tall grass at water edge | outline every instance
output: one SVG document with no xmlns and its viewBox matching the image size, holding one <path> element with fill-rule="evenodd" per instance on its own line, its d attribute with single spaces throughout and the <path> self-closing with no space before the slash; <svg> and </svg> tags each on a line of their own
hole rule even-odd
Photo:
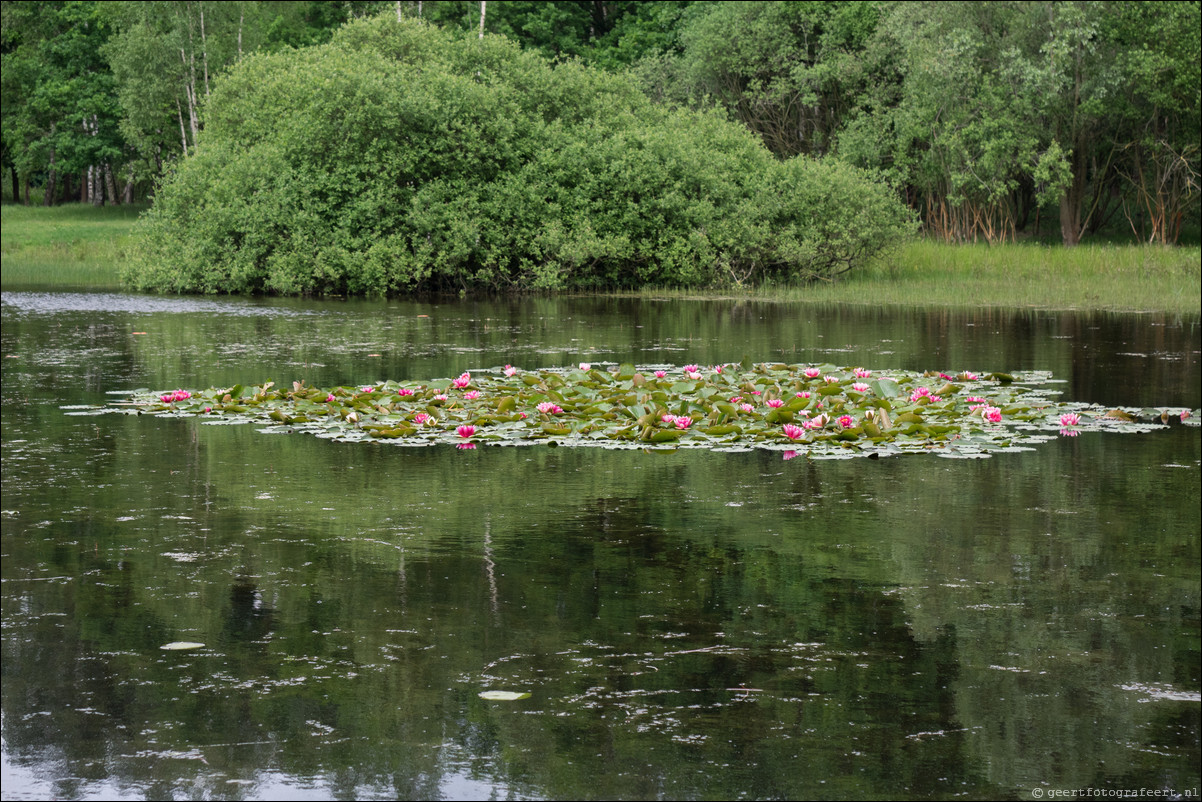
<svg viewBox="0 0 1202 802">
<path fill-rule="evenodd" d="M 4 286 L 80 287 L 114 289 L 121 288 L 119 272 L 130 237 L 130 229 L 137 216 L 148 208 L 145 204 L 98 207 L 76 203 L 47 208 L 6 204 L 0 207 L 0 255 L 2 262 L 0 281 Z"/>
<path fill-rule="evenodd" d="M 726 295 L 757 300 L 923 307 L 972 308 L 988 307 L 1155 312 L 1197 315 L 1202 312 L 1202 248 L 1191 246 L 1084 244 L 1073 248 L 1035 244 L 950 244 L 920 240 L 901 245 L 871 265 L 834 281 L 798 286 L 753 286 Z M 679 290 L 643 291 L 634 294 L 644 297 L 687 297 L 698 294 Z"/>
</svg>

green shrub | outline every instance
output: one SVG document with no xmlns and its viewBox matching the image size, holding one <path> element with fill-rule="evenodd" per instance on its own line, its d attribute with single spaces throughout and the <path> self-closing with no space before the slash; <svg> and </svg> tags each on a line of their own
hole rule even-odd
<svg viewBox="0 0 1202 802">
<path fill-rule="evenodd" d="M 648 284 L 702 286 L 740 281 L 809 280 L 852 268 L 914 228 L 909 215 L 887 188 L 849 167 L 806 160 L 776 161 L 746 129 L 711 114 L 657 109 L 627 79 L 569 62 L 554 65 L 500 37 L 461 38 L 414 21 L 399 23 L 387 16 L 346 26 L 327 46 L 247 58 L 216 86 L 204 113 L 206 126 L 197 149 L 164 183 L 137 236 L 137 248 L 125 278 L 136 288 L 182 292 L 382 295 L 423 289 L 636 287 Z"/>
</svg>

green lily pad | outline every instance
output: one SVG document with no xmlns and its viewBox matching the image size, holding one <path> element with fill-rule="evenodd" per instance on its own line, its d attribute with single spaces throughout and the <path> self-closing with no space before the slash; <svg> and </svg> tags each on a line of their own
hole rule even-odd
<svg viewBox="0 0 1202 802">
<path fill-rule="evenodd" d="M 483 691 L 478 694 L 480 698 L 492 701 L 515 701 L 530 698 L 532 694 L 528 692 L 498 691 Z"/>
</svg>

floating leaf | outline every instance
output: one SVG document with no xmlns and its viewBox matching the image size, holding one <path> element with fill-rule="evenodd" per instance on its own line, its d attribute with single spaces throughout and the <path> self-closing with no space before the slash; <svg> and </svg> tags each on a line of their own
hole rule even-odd
<svg viewBox="0 0 1202 802">
<path fill-rule="evenodd" d="M 476 444 L 641 448 L 653 452 L 683 448 L 787 450 L 817 458 L 923 453 L 977 455 L 1016 450 L 1060 436 L 1062 413 L 1073 412 L 1081 417 L 1071 431 L 1151 431 L 1178 420 L 1196 425 L 1197 411 L 1168 408 L 1116 409 L 1057 403 L 1050 373 L 990 374 L 985 378 L 943 383 L 937 392 L 910 401 L 912 389 L 928 388 L 939 372 L 890 371 L 890 377 L 870 379 L 868 393 L 850 389 L 863 373 L 831 365 L 749 364 L 725 366 L 694 380 L 683 368 L 640 368 L 624 364 L 615 370 L 546 369 L 505 376 L 503 371 L 475 371 L 469 388 L 453 386 L 449 378 L 426 383 L 386 381 L 346 387 L 310 388 L 297 381 L 288 390 L 267 382 L 246 391 L 242 385 L 199 392 L 135 390 L 130 400 L 111 403 L 107 411 L 173 417 L 201 416 L 205 424 L 253 422 L 280 433 L 301 432 L 336 441 L 386 443 L 413 447 L 464 442 L 457 428 L 472 425 Z M 782 433 L 784 424 L 798 427 L 800 435 Z M 557 410 L 538 409 L 549 402 Z"/>
<path fill-rule="evenodd" d="M 175 641 L 160 646 L 160 650 L 177 651 L 184 651 L 198 649 L 204 647 L 204 643 L 184 641 Z"/>
<path fill-rule="evenodd" d="M 480 698 L 492 701 L 515 701 L 530 698 L 532 694 L 528 692 L 496 691 L 483 691 L 478 694 Z"/>
</svg>

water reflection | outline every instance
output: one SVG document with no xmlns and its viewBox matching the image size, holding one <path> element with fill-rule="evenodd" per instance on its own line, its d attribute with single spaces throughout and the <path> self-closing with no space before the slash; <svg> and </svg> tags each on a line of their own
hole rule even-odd
<svg viewBox="0 0 1202 802">
<path fill-rule="evenodd" d="M 871 367 L 1053 370 L 1070 401 L 1200 406 L 1197 320 L 986 312 L 959 315 L 742 304 L 526 299 L 487 304 L 237 302 L 134 298 L 60 299 L 3 294 L 3 748 L 5 797 L 640 797 L 1016 797 L 1033 787 L 1196 788 L 1199 762 L 1199 430 L 1179 426 L 1139 437 L 1092 433 L 977 462 L 912 459 L 818 462 L 764 453 L 654 453 L 558 449 L 377 448 L 148 417 L 66 417 L 56 405 L 104 401 L 110 391 L 304 378 L 317 385 L 436 375 L 510 362 L 535 367 L 588 360 L 709 363 L 743 358 L 834 361 Z M 530 699 L 497 703 L 478 696 L 488 690 L 530 691 Z M 194 653 L 161 651 L 173 639 L 206 643 Z"/>
</svg>

